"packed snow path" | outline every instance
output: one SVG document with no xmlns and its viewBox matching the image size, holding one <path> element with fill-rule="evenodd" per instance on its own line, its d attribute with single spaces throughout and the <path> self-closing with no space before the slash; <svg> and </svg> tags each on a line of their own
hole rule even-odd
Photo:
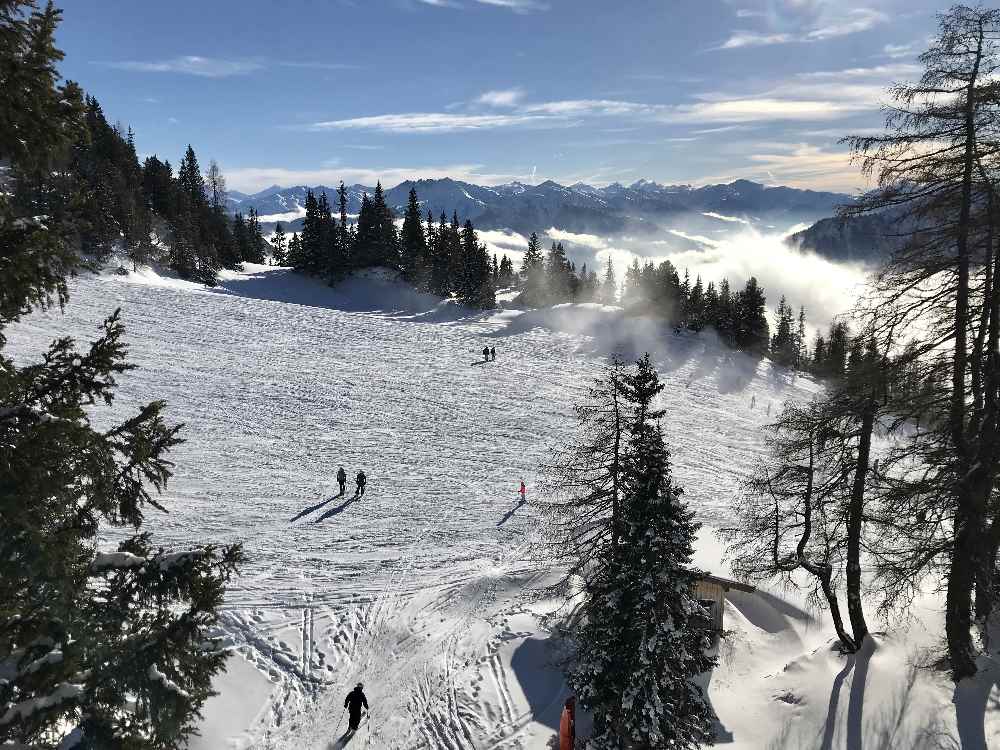
<svg viewBox="0 0 1000 750">
<path fill-rule="evenodd" d="M 325 747 L 336 727 L 345 692 L 359 679 L 365 679 L 373 715 L 351 747 L 505 748 L 545 746 L 535 725 L 559 706 L 563 686 L 542 663 L 529 690 L 515 662 L 537 647 L 527 637 L 541 610 L 519 595 L 541 575 L 524 558 L 525 535 L 537 526 L 530 506 L 516 507 L 519 480 L 536 493 L 540 467 L 574 431 L 572 404 L 581 400 L 611 347 L 633 356 L 651 348 L 666 383 L 664 425 L 678 478 L 700 518 L 710 527 L 725 519 L 740 476 L 760 450 L 759 429 L 787 397 L 802 398 L 816 386 L 715 345 L 709 336 L 674 336 L 600 306 L 574 306 L 538 313 L 472 313 L 405 290 L 382 279 L 355 279 L 334 291 L 281 269 L 250 266 L 214 291 L 149 274 L 87 276 L 74 283 L 67 313 L 34 314 L 10 330 L 9 350 L 20 362 L 37 358 L 49 340 L 68 334 L 87 342 L 114 307 L 122 307 L 134 370 L 119 379 L 118 415 L 154 398 L 168 401 L 167 419 L 185 423 L 185 443 L 171 455 L 178 468 L 165 497 L 169 515 L 150 513 L 149 527 L 164 547 L 205 540 L 245 542 L 249 562 L 227 595 L 227 628 L 246 661 L 231 668 L 232 684 L 258 711 L 235 746 Z M 313 610 L 313 658 L 302 663 L 302 610 Z M 369 478 L 365 498 L 354 499 L 354 474 L 362 468 Z M 242 701 L 225 694 L 213 711 L 231 714 Z M 348 472 L 348 493 L 339 498 L 335 475 L 340 464 Z M 482 362 L 482 347 L 496 346 L 496 362 Z M 248 663 L 276 684 L 261 687 Z"/>
</svg>

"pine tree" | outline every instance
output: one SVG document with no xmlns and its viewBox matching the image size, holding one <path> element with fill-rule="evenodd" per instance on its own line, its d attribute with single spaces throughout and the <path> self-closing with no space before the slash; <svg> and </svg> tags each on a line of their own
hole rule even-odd
<svg viewBox="0 0 1000 750">
<path fill-rule="evenodd" d="M 185 194 L 193 211 L 200 209 L 206 203 L 204 180 L 202 176 L 196 155 L 191 145 L 189 144 L 180 165 L 178 172 L 178 180 L 181 191 Z"/>
<path fill-rule="evenodd" d="M 540 243 L 536 233 L 532 233 L 529 239 L 527 250 L 523 258 L 520 274 L 522 279 L 523 289 L 521 297 L 526 305 L 537 306 L 544 303 L 546 287 L 545 264 L 540 248 Z"/>
<path fill-rule="evenodd" d="M 246 225 L 248 255 L 244 257 L 245 261 L 257 264 L 263 264 L 266 259 L 266 241 L 263 236 L 260 226 L 257 213 L 255 208 L 250 207 Z"/>
<path fill-rule="evenodd" d="M 793 326 L 794 321 L 792 308 L 787 302 L 786 298 L 782 295 L 776 311 L 776 330 L 771 339 L 771 355 L 780 364 L 787 366 L 794 366 L 798 356 L 798 345 L 795 330 Z"/>
<path fill-rule="evenodd" d="M 690 292 L 688 300 L 686 322 L 688 328 L 693 331 L 699 331 L 705 326 L 706 310 L 706 301 L 702 281 L 700 275 L 696 277 L 696 281 Z"/>
<path fill-rule="evenodd" d="M 739 295 L 734 306 L 736 315 L 735 344 L 741 350 L 759 356 L 764 356 L 768 352 L 769 336 L 769 326 L 766 316 L 766 298 L 755 277 L 751 277 L 747 282 L 745 288 Z"/>
<path fill-rule="evenodd" d="M 664 413 L 653 408 L 653 401 L 663 388 L 647 356 L 621 378 L 621 396 L 630 407 L 627 445 L 622 466 L 623 534 L 621 544 L 609 546 L 594 560 L 594 572 L 586 578 L 583 623 L 573 637 L 578 646 L 567 676 L 582 705 L 594 713 L 594 727 L 589 744 L 602 748 L 696 748 L 711 741 L 714 715 L 704 693 L 693 680 L 713 666 L 714 660 L 705 654 L 711 644 L 710 633 L 704 627 L 705 614 L 694 595 L 695 573 L 689 568 L 698 524 L 682 499 L 682 490 L 672 482 L 669 456 L 659 422 Z"/>
<path fill-rule="evenodd" d="M 451 271 L 448 240 L 448 233 L 445 216 L 442 211 L 436 230 L 433 226 L 432 217 L 428 213 L 428 235 L 432 241 L 433 252 L 431 260 L 431 275 L 430 290 L 433 294 L 443 297 L 448 297 L 451 292 Z"/>
<path fill-rule="evenodd" d="M 562 243 L 553 242 L 545 259 L 545 299 L 551 303 L 559 303 L 567 301 L 570 297 L 570 268 Z"/>
<path fill-rule="evenodd" d="M 421 280 L 426 274 L 427 256 L 427 249 L 422 222 L 422 217 L 416 190 L 411 188 L 408 199 L 408 203 L 403 222 L 400 241 L 401 251 L 401 269 L 403 278 L 417 285 L 422 285 Z"/>
<path fill-rule="evenodd" d="M 498 287 L 504 288 L 513 286 L 516 281 L 512 262 L 505 253 L 501 259 L 499 267 L 499 276 Z"/>
<path fill-rule="evenodd" d="M 607 263 L 601 289 L 601 302 L 606 305 L 613 305 L 617 303 L 617 283 L 611 255 L 609 254 L 607 259 Z"/>
<path fill-rule="evenodd" d="M 301 245 L 300 260 L 301 265 L 296 265 L 296 270 L 315 275 L 321 273 L 323 266 L 322 257 L 321 228 L 318 201 L 310 188 L 307 192 L 305 203 L 305 214 L 300 241 Z"/>
<path fill-rule="evenodd" d="M 274 234 L 271 240 L 271 244 L 273 248 L 272 259 L 273 265 L 280 266 L 284 266 L 287 261 L 287 239 L 283 228 L 281 222 L 277 222 L 275 227 Z"/>
<path fill-rule="evenodd" d="M 794 365 L 796 369 L 804 369 L 808 358 L 808 354 L 806 338 L 806 312 L 804 306 L 800 306 L 800 310 L 798 318 L 798 325 L 795 340 L 795 361 Z"/>
<path fill-rule="evenodd" d="M 233 215 L 231 231 L 238 260 L 241 263 L 252 255 L 252 249 L 246 221 L 242 213 L 238 212 Z"/>
<path fill-rule="evenodd" d="M 348 198 L 347 191 L 342 180 L 338 188 L 339 223 L 338 226 L 338 243 L 341 260 L 345 271 L 351 267 L 352 261 L 350 255 L 352 243 L 348 226 Z"/>
<path fill-rule="evenodd" d="M 298 233 L 294 233 L 289 241 L 289 246 L 287 258 L 287 263 L 292 267 L 298 269 L 303 268 L 305 264 L 305 259 L 301 241 Z"/>
</svg>

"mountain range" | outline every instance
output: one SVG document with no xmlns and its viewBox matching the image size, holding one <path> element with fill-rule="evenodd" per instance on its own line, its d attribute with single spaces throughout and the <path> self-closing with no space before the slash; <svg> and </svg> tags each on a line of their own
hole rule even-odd
<svg viewBox="0 0 1000 750">
<path fill-rule="evenodd" d="M 582 183 L 565 186 L 551 180 L 535 185 L 515 182 L 494 186 L 483 186 L 448 178 L 406 181 L 385 190 L 387 204 L 400 216 L 404 210 L 411 187 L 416 189 L 424 215 L 429 209 L 435 218 L 457 212 L 460 220 L 471 219 L 478 229 L 511 231 L 525 235 L 554 227 L 567 232 L 607 235 L 651 235 L 673 228 L 696 232 L 738 222 L 763 229 L 783 229 L 798 224 L 812 224 L 835 213 L 837 207 L 853 200 L 848 194 L 767 186 L 746 180 L 695 187 L 688 185 L 665 185 L 647 180 L 597 187 Z M 275 185 L 253 194 L 229 192 L 229 208 L 234 212 L 255 208 L 266 229 L 281 221 L 286 231 L 300 230 L 307 189 L 317 194 L 325 192 L 336 210 L 336 188 L 324 185 L 283 187 Z M 363 193 L 373 194 L 375 188 L 357 184 L 347 187 L 349 214 L 358 214 Z"/>
</svg>

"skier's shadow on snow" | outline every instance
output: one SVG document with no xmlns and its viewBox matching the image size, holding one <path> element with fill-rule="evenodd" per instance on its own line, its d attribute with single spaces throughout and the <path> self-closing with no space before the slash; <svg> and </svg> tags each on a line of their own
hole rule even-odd
<svg viewBox="0 0 1000 750">
<path fill-rule="evenodd" d="M 289 522 L 294 522 L 315 511 L 321 508 L 327 504 L 343 496 L 343 491 L 337 495 L 331 497 L 305 509 L 292 518 L 291 518 Z"/>
<path fill-rule="evenodd" d="M 488 361 L 484 360 L 478 360 L 471 363 L 470 362 L 470 366 L 477 366 L 482 365 L 488 363 Z"/>
<path fill-rule="evenodd" d="M 527 504 L 526 500 L 521 500 L 518 504 L 509 510 L 497 524 L 498 527 L 501 526 L 513 516 L 517 510 Z"/>
<path fill-rule="evenodd" d="M 361 499 L 360 495 L 356 494 L 340 505 L 334 508 L 329 509 L 315 520 L 314 523 L 319 523 L 331 517 L 338 515 L 346 510 L 347 507 Z"/>
<path fill-rule="evenodd" d="M 328 750 L 338 750 L 341 748 L 345 748 L 354 736 L 355 732 L 348 731 L 343 735 L 334 743 L 328 746 Z"/>
</svg>

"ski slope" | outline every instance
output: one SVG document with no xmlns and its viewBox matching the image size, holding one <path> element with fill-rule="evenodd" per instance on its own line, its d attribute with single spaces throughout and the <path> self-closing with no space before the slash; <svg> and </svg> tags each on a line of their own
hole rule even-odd
<svg viewBox="0 0 1000 750">
<path fill-rule="evenodd" d="M 9 351 L 21 362 L 36 357 L 50 339 L 69 334 L 87 341 L 107 314 L 121 306 L 136 370 L 119 379 L 118 415 L 156 397 L 168 401 L 168 418 L 186 423 L 166 499 L 169 515 L 151 514 L 147 525 L 164 547 L 203 541 L 243 541 L 250 561 L 228 591 L 224 623 L 234 651 L 193 750 L 225 748 L 421 748 L 449 750 L 549 747 L 566 693 L 547 636 L 547 618 L 557 606 L 537 591 L 553 573 L 530 558 L 529 547 L 543 521 L 515 495 L 520 479 L 527 483 L 529 500 L 539 490 L 540 468 L 574 432 L 573 410 L 612 349 L 632 358 L 650 349 L 664 380 L 665 428 L 678 480 L 704 525 L 697 563 L 725 574 L 711 529 L 726 520 L 741 476 L 761 450 L 760 429 L 787 399 L 809 398 L 817 384 L 722 348 L 710 336 L 676 336 L 597 305 L 566 305 L 551 310 L 474 312 L 405 289 L 380 272 L 353 278 L 334 289 L 276 268 L 249 265 L 212 290 L 152 272 L 86 277 L 75 281 L 67 311 L 34 314 L 9 330 Z M 708 686 L 724 731 L 737 748 L 765 747 L 793 712 L 803 732 L 849 724 L 850 715 L 775 700 L 785 664 L 804 658 L 816 694 L 852 685 L 815 654 L 828 651 L 829 629 L 804 608 L 775 597 L 751 597 L 727 607 L 727 626 L 735 631 Z M 372 712 L 357 734 L 344 742 L 343 697 L 358 680 L 364 680 Z M 353 476 L 361 468 L 369 476 L 365 498 L 353 498 Z M 338 497 L 335 473 L 342 464 L 350 476 L 347 497 Z M 848 747 L 849 733 L 831 734 L 824 748 Z M 943 687 L 936 681 L 921 708 L 940 703 Z M 482 362 L 482 347 L 496 346 L 497 362 Z M 900 660 L 888 659 L 884 671 L 898 671 Z"/>
</svg>

